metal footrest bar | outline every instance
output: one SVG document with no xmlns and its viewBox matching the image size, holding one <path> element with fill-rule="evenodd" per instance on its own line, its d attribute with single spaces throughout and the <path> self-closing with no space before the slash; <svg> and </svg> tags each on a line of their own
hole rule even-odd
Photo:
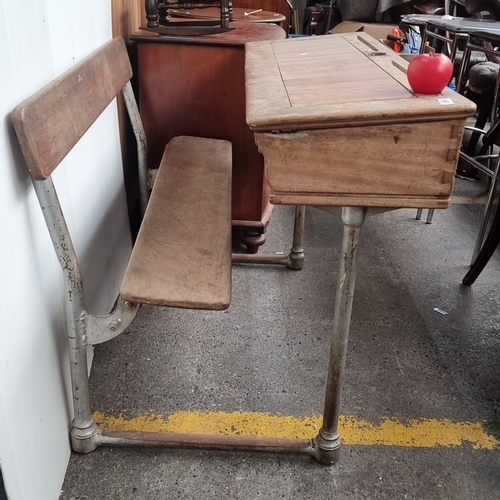
<svg viewBox="0 0 500 500">
<path fill-rule="evenodd" d="M 232 262 L 239 264 L 257 264 L 280 265 L 290 265 L 290 255 L 282 255 L 278 254 L 274 255 L 270 254 L 236 254 L 232 253 Z"/>
<path fill-rule="evenodd" d="M 295 206 L 294 232 L 292 248 L 289 255 L 275 254 L 232 254 L 232 262 L 242 264 L 285 265 L 291 269 L 298 270 L 302 269 L 304 260 L 303 239 L 305 215 L 305 206 Z"/>
<path fill-rule="evenodd" d="M 98 444 L 106 446 L 138 446 L 159 447 L 179 449 L 189 449 L 231 451 L 261 452 L 266 453 L 295 453 L 316 456 L 314 440 L 258 437 L 254 436 L 239 436 L 209 435 L 174 433 L 120 431 L 103 431 L 98 438 Z"/>
</svg>

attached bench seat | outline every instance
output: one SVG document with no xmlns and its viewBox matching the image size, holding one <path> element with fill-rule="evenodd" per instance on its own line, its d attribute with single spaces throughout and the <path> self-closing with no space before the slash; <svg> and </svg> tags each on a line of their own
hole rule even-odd
<svg viewBox="0 0 500 500">
<path fill-rule="evenodd" d="M 231 296 L 231 145 L 228 141 L 182 136 L 171 140 L 166 147 L 137 239 L 128 266 L 121 289 L 122 299 L 135 303 L 194 309 L 223 310 L 229 307 Z"/>
</svg>

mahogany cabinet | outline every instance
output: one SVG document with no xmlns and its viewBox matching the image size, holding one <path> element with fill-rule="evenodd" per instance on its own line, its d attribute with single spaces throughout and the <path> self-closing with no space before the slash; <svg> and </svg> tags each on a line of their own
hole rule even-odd
<svg viewBox="0 0 500 500">
<path fill-rule="evenodd" d="M 246 124 L 245 79 L 245 42 L 284 39 L 286 33 L 274 24 L 234 23 L 235 30 L 219 34 L 202 36 L 160 36 L 143 30 L 131 36 L 137 45 L 138 67 L 139 104 L 148 142 L 149 168 L 158 168 L 165 144 L 174 136 L 187 135 L 229 140 L 232 144 L 233 160 L 232 209 L 233 227 L 243 228 L 241 240 L 247 247 L 249 252 L 255 253 L 265 241 L 265 232 L 272 212 L 262 156 L 255 145 L 253 133 Z"/>
</svg>

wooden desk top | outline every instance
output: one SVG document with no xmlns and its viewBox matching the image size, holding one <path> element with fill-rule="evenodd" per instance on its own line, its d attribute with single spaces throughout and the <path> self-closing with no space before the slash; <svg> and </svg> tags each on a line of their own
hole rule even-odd
<svg viewBox="0 0 500 500">
<path fill-rule="evenodd" d="M 441 95 L 426 96 L 413 94 L 407 80 L 406 69 L 409 63 L 364 32 L 352 33 L 305 38 L 250 43 L 246 44 L 246 74 L 247 122 L 253 130 L 262 131 L 297 130 L 365 125 L 424 122 L 471 116 L 476 106 L 467 99 L 446 88 Z M 452 104 L 443 104 L 442 98 L 451 99 Z"/>
</svg>

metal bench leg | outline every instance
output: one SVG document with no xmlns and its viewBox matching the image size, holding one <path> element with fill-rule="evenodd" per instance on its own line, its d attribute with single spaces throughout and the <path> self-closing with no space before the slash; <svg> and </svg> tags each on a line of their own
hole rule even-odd
<svg viewBox="0 0 500 500">
<path fill-rule="evenodd" d="M 416 218 L 416 220 L 421 220 L 422 215 L 423 211 L 423 209 L 417 209 Z"/>
<path fill-rule="evenodd" d="M 338 461 L 341 443 L 338 426 L 341 393 L 346 357 L 357 266 L 357 258 L 361 228 L 367 213 L 367 208 L 351 207 L 343 207 L 342 216 L 344 227 L 335 302 L 333 335 L 332 336 L 322 427 L 316 439 L 316 457 L 319 462 L 325 464 L 333 464 Z"/>
<path fill-rule="evenodd" d="M 83 286 L 80 268 L 65 220 L 63 216 L 51 177 L 43 181 L 33 181 L 54 246 L 59 261 L 63 270 L 65 282 L 65 304 L 69 349 L 69 354 L 74 410 L 74 417 L 71 430 L 71 442 L 74 450 L 81 453 L 87 453 L 93 451 L 98 445 L 98 431 L 92 415 L 88 383 L 87 346 L 85 339 L 85 328 L 83 300 Z"/>
</svg>

